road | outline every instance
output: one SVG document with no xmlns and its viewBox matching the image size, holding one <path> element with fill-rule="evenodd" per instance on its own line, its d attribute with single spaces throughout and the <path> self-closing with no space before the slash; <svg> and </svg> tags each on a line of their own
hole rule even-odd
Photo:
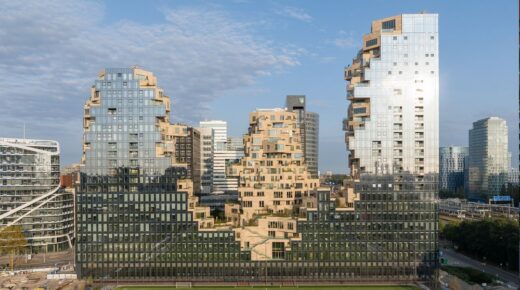
<svg viewBox="0 0 520 290">
<path fill-rule="evenodd" d="M 520 285 L 518 273 L 515 273 L 503 270 L 495 266 L 486 264 L 468 257 L 457 252 L 452 249 L 443 248 L 441 251 L 443 252 L 443 257 L 448 259 L 448 265 L 455 266 L 470 267 L 494 275 L 505 282 L 509 284 L 514 284 L 515 288 L 516 288 Z"/>
</svg>

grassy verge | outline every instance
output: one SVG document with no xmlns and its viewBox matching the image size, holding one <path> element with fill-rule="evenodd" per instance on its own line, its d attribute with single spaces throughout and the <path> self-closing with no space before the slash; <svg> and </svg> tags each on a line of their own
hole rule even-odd
<svg viewBox="0 0 520 290">
<path fill-rule="evenodd" d="M 473 284 L 491 283 L 495 281 L 495 277 L 491 274 L 485 273 L 475 269 L 466 267 L 446 266 L 442 266 L 441 269 L 452 275 L 453 275 L 463 280 L 468 283 Z"/>
<path fill-rule="evenodd" d="M 262 289 L 275 289 L 294 290 L 303 289 L 307 290 L 318 289 L 349 290 L 418 290 L 418 288 L 413 286 L 367 286 L 361 285 L 363 286 L 301 286 L 297 287 L 263 286 L 254 286 L 244 287 L 236 286 L 238 287 L 226 286 L 200 286 L 189 288 L 177 288 L 174 286 L 126 286 L 116 288 L 119 290 L 171 290 L 178 289 L 221 290 L 239 290 Z"/>
</svg>

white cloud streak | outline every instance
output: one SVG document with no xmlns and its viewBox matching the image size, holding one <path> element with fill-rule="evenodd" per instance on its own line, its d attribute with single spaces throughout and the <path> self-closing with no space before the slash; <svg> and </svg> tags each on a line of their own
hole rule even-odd
<svg viewBox="0 0 520 290">
<path fill-rule="evenodd" d="M 276 14 L 287 17 L 306 22 L 311 22 L 313 18 L 306 12 L 302 8 L 286 6 L 276 10 Z"/>
<path fill-rule="evenodd" d="M 28 137 L 56 139 L 62 143 L 66 161 L 79 160 L 82 108 L 98 72 L 105 67 L 126 67 L 137 64 L 157 75 L 159 84 L 173 100 L 172 116 L 173 120 L 185 122 L 196 122 L 208 112 L 211 102 L 228 91 L 247 87 L 255 83 L 256 79 L 298 64 L 295 54 L 277 49 L 268 41 L 254 37 L 248 25 L 235 21 L 222 11 L 197 8 L 188 8 L 165 11 L 163 24 L 146 24 L 124 21 L 111 24 L 104 23 L 104 6 L 97 1 L 4 1 L 0 8 L 0 88 L 0 136 L 18 136 L 24 120 L 32 134 Z"/>
</svg>

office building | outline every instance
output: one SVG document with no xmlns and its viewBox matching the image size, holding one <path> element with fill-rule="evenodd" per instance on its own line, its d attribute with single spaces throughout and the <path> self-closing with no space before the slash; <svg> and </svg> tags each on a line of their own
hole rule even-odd
<svg viewBox="0 0 520 290">
<path fill-rule="evenodd" d="M 313 178 L 317 178 L 319 175 L 319 169 L 318 165 L 319 159 L 319 116 L 317 113 L 306 111 L 306 97 L 303 95 L 290 95 L 286 97 L 286 106 L 289 111 L 297 113 L 298 121 L 301 131 L 301 135 L 304 145 L 304 157 L 309 172 Z"/>
<path fill-rule="evenodd" d="M 199 127 L 196 129 L 200 132 L 201 140 L 201 148 L 200 152 L 201 156 L 200 158 L 201 172 L 201 182 L 200 193 L 205 194 L 210 194 L 213 190 L 213 166 L 214 144 L 213 145 L 214 136 L 213 129 L 208 127 Z"/>
<path fill-rule="evenodd" d="M 185 168 L 173 167 L 175 150 L 169 119 L 169 98 L 163 94 L 152 74 L 139 69 L 107 69 L 100 74 L 85 108 L 84 154 L 78 203 L 78 241 L 76 245 L 79 277 L 108 281 L 116 280 L 242 282 L 355 282 L 397 281 L 401 282 L 432 281 L 435 277 L 438 259 L 436 206 L 438 182 L 438 77 L 437 14 L 406 14 L 373 22 L 372 32 L 365 36 L 364 46 L 359 55 L 364 64 L 349 80 L 348 69 L 349 99 L 365 112 L 349 110 L 348 135 L 354 188 L 349 188 L 344 196 L 318 186 L 319 180 L 311 177 L 304 159 L 304 145 L 296 112 L 281 109 L 258 110 L 249 115 L 249 131 L 243 136 L 244 156 L 239 163 L 222 168 L 238 178 L 239 203 L 225 205 L 225 222 L 214 223 L 207 208 L 199 206 Z M 387 71 L 394 63 L 396 73 L 412 65 L 401 78 L 387 78 Z M 227 138 L 222 138 L 213 149 L 227 148 Z"/>
<path fill-rule="evenodd" d="M 192 180 L 194 191 L 199 193 L 201 186 L 201 139 L 200 132 L 196 129 L 183 124 L 176 124 L 169 127 L 173 129 L 170 135 L 174 141 L 175 147 L 174 161 L 172 166 L 179 167 L 185 167 L 187 170 L 187 174 L 186 178 Z"/>
<path fill-rule="evenodd" d="M 360 200 L 355 203 L 355 209 L 362 210 L 367 222 L 365 226 L 368 231 L 376 231 L 377 235 L 369 235 L 363 238 L 370 258 L 360 263 L 369 276 L 379 271 L 383 273 L 407 273 L 409 279 L 435 279 L 438 267 L 437 214 L 436 205 L 438 185 L 439 159 L 438 127 L 439 123 L 439 79 L 438 16 L 434 14 L 403 14 L 398 16 L 373 21 L 370 33 L 364 35 L 362 48 L 345 71 L 349 104 L 347 117 L 344 121 L 345 139 L 349 156 L 349 163 L 356 193 L 360 193 Z"/>
<path fill-rule="evenodd" d="M 209 121 L 202 121 L 198 124 L 200 129 L 209 128 L 213 129 L 213 141 L 212 164 L 211 193 L 214 194 L 237 193 L 238 181 L 235 177 L 226 176 L 226 168 L 228 164 L 243 156 L 243 149 L 240 148 L 241 138 L 236 143 L 236 139 L 229 139 L 227 132 L 227 124 L 225 121 L 215 120 Z"/>
<path fill-rule="evenodd" d="M 57 141 L 43 140 L 0 138 L 0 230 L 7 230 L 3 227 L 12 226 L 21 226 L 28 243 L 28 252 L 33 253 L 39 253 L 65 250 L 72 247 L 72 241 L 74 237 L 73 210 L 74 206 L 72 193 L 62 190 L 60 184 L 60 148 Z"/>
<path fill-rule="evenodd" d="M 223 231 L 216 233 L 200 232 L 199 229 L 212 228 L 214 224 L 207 207 L 201 207 L 193 193 L 193 182 L 187 178 L 189 172 L 188 160 L 201 152 L 191 153 L 189 145 L 194 146 L 192 139 L 195 132 L 183 125 L 170 125 L 170 100 L 157 85 L 157 79 L 153 74 L 138 68 L 113 68 L 102 70 L 91 90 L 91 95 L 84 106 L 84 137 L 80 187 L 76 195 L 77 215 L 76 271 L 80 278 L 92 277 L 99 280 L 123 278 L 143 280 L 161 277 L 180 277 L 193 275 L 199 265 L 193 261 L 207 261 L 225 256 L 229 262 L 239 262 L 239 245 L 233 242 L 233 231 Z M 222 269 L 207 269 L 207 274 L 222 275 Z M 204 246 L 194 243 L 195 239 L 204 242 Z"/>
<path fill-rule="evenodd" d="M 439 155 L 440 156 L 439 171 L 439 190 L 442 190 L 452 192 L 464 192 L 464 175 L 468 154 L 468 147 L 454 146 L 450 146 L 448 147 L 441 147 Z"/>
<path fill-rule="evenodd" d="M 490 196 L 499 195 L 502 186 L 506 184 L 508 179 L 510 164 L 510 155 L 508 151 L 508 128 L 505 120 L 497 117 L 489 117 L 473 123 L 473 127 L 469 132 L 469 152 L 467 176 L 467 197 L 487 200 Z"/>
<path fill-rule="evenodd" d="M 512 167 L 511 169 L 510 167 L 508 178 L 508 184 L 518 186 L 520 183 L 520 172 L 518 168 L 516 168 Z"/>
</svg>

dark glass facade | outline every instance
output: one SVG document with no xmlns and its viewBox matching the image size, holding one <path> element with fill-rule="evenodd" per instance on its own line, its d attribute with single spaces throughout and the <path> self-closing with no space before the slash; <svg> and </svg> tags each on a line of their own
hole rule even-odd
<svg viewBox="0 0 520 290">
<path fill-rule="evenodd" d="M 169 106 L 169 100 L 156 85 L 155 76 L 139 69 L 106 69 L 97 80 L 85 109 L 84 154 L 80 185 L 77 191 L 77 232 L 76 255 L 78 278 L 92 277 L 100 281 L 207 281 L 248 282 L 333 281 L 337 282 L 358 281 L 404 281 L 430 280 L 434 277 L 437 257 L 435 190 L 438 180 L 425 178 L 416 185 L 414 176 L 365 176 L 356 184 L 361 199 L 355 202 L 354 208 L 336 208 L 328 190 L 317 190 L 317 209 L 307 209 L 304 216 L 294 216 L 301 240 L 294 240 L 288 249 L 281 243 L 273 242 L 272 259 L 267 261 L 252 261 L 250 249 L 241 250 L 239 239 L 232 230 L 200 230 L 188 203 L 190 197 L 188 191 L 181 187 L 182 181 L 188 177 L 187 168 L 171 166 L 175 161 L 171 153 L 176 144 L 169 143 Z"/>
</svg>

